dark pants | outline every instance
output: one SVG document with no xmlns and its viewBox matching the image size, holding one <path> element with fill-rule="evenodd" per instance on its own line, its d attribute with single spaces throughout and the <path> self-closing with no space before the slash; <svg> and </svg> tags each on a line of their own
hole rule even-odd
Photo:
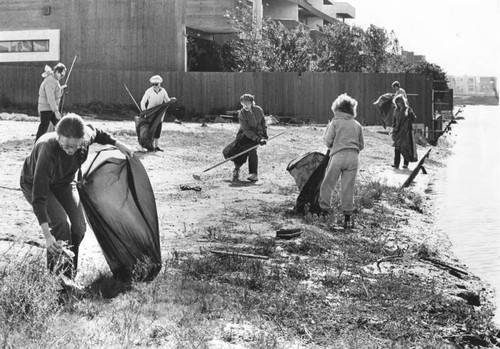
<svg viewBox="0 0 500 349">
<path fill-rule="evenodd" d="M 239 130 L 235 140 L 228 144 L 223 150 L 223 154 L 226 159 L 232 157 L 241 152 L 257 145 L 258 143 L 245 136 L 243 132 Z M 232 160 L 235 165 L 235 167 L 239 168 L 248 161 L 249 174 L 258 174 L 258 161 L 257 148 L 252 150 L 235 158 Z"/>
<path fill-rule="evenodd" d="M 35 142 L 44 134 L 46 133 L 50 122 L 55 126 L 58 122 L 59 121 L 56 117 L 54 112 L 50 111 L 41 111 L 40 114 L 40 122 L 36 136 Z"/>
<path fill-rule="evenodd" d="M 394 165 L 395 167 L 399 167 L 401 159 L 401 155 L 402 155 L 401 151 L 397 148 L 395 148 L 394 155 Z M 404 166 L 408 166 L 409 162 L 408 160 L 404 158 Z"/>
<path fill-rule="evenodd" d="M 236 167 L 239 168 L 248 160 L 248 164 L 249 174 L 258 174 L 258 160 L 257 149 L 254 149 L 234 159 L 233 161 Z"/>
<path fill-rule="evenodd" d="M 248 155 L 248 162 L 249 174 L 258 174 L 258 160 L 257 149 L 254 149 L 247 153 Z M 235 165 L 239 167 L 244 163 L 244 162 L 239 165 L 235 163 Z M 246 155 L 241 155 L 244 156 Z"/>
<path fill-rule="evenodd" d="M 70 248 L 69 248 L 75 255 L 72 262 L 65 265 L 60 265 L 60 256 L 51 253 L 47 253 L 47 265 L 50 271 L 54 271 L 58 268 L 63 271 L 65 275 L 71 278 L 75 276 L 78 264 L 78 258 L 79 246 L 85 234 L 86 226 L 83 208 L 76 185 L 74 182 L 70 184 L 51 189 L 47 201 L 47 211 L 51 233 L 57 241 L 61 240 L 66 242 Z M 25 183 L 21 183 L 21 187 L 24 195 L 30 204 L 32 204 L 32 186 Z"/>
</svg>

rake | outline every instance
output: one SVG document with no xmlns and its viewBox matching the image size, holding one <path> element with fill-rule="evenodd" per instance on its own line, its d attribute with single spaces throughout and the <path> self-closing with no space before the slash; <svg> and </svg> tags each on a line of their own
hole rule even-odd
<svg viewBox="0 0 500 349">
<path fill-rule="evenodd" d="M 193 174 L 193 178 L 197 180 L 201 180 L 201 176 L 202 174 L 211 170 L 221 165 L 238 157 L 244 154 L 249 152 L 254 149 L 258 148 L 261 144 L 258 144 L 254 146 L 241 152 L 222 161 L 206 169 L 201 172 Z M 267 141 L 269 141 L 285 133 L 287 131 L 284 131 L 268 139 Z"/>
</svg>

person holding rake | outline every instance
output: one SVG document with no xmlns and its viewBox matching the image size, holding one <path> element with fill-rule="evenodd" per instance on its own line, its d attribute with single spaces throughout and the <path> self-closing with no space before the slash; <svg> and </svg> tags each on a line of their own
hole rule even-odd
<svg viewBox="0 0 500 349">
<path fill-rule="evenodd" d="M 235 140 L 223 149 L 223 154 L 226 159 L 237 154 L 242 151 L 257 145 L 265 145 L 268 138 L 267 131 L 267 127 L 263 111 L 261 107 L 256 105 L 254 100 L 254 96 L 250 94 L 244 94 L 240 97 L 240 101 L 242 108 L 238 114 L 238 118 L 240 127 Z M 241 167 L 248 159 L 249 175 L 247 178 L 250 182 L 254 182 L 258 181 L 258 160 L 257 147 L 244 154 L 233 159 L 235 166 L 232 178 L 234 182 L 239 181 Z"/>
</svg>

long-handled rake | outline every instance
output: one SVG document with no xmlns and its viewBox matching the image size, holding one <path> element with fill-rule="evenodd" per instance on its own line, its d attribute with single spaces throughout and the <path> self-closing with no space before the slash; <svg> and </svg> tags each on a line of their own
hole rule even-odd
<svg viewBox="0 0 500 349">
<path fill-rule="evenodd" d="M 193 178 L 197 180 L 201 180 L 201 175 L 206 172 L 236 158 L 254 149 L 258 148 L 261 144 L 258 144 L 254 146 L 241 152 L 222 161 L 206 169 L 201 172 L 193 174 Z M 285 133 L 287 131 L 284 131 L 268 139 L 267 141 L 269 141 Z"/>
</svg>

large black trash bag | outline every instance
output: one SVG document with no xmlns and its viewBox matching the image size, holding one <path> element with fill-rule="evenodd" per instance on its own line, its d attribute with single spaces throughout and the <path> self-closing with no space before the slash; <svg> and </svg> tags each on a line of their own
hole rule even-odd
<svg viewBox="0 0 500 349">
<path fill-rule="evenodd" d="M 296 204 L 294 208 L 295 212 L 302 214 L 310 213 L 317 214 L 321 212 L 321 209 L 319 205 L 319 201 L 320 189 L 330 159 L 329 149 L 321 161 L 317 166 L 304 184 L 296 201 Z"/>
<path fill-rule="evenodd" d="M 162 104 L 152 108 L 147 109 L 141 112 L 140 115 L 135 117 L 136 132 L 137 134 L 139 144 L 144 148 L 150 150 L 154 150 L 153 142 L 155 133 L 162 121 L 168 107 L 177 100 L 173 98 L 168 102 Z"/>
<path fill-rule="evenodd" d="M 309 152 L 290 161 L 287 167 L 287 170 L 294 178 L 299 190 L 302 190 L 305 184 L 311 175 L 314 171 L 321 163 L 325 156 L 322 152 Z"/>
<path fill-rule="evenodd" d="M 139 159 L 135 156 L 128 160 L 118 149 L 112 148 L 103 150 L 97 153 L 90 166 L 85 172 L 78 186 L 83 206 L 87 217 L 114 277 L 124 280 L 132 279 L 145 281 L 153 279 L 161 269 L 161 256 L 158 219 L 155 198 L 147 173 Z"/>
</svg>

